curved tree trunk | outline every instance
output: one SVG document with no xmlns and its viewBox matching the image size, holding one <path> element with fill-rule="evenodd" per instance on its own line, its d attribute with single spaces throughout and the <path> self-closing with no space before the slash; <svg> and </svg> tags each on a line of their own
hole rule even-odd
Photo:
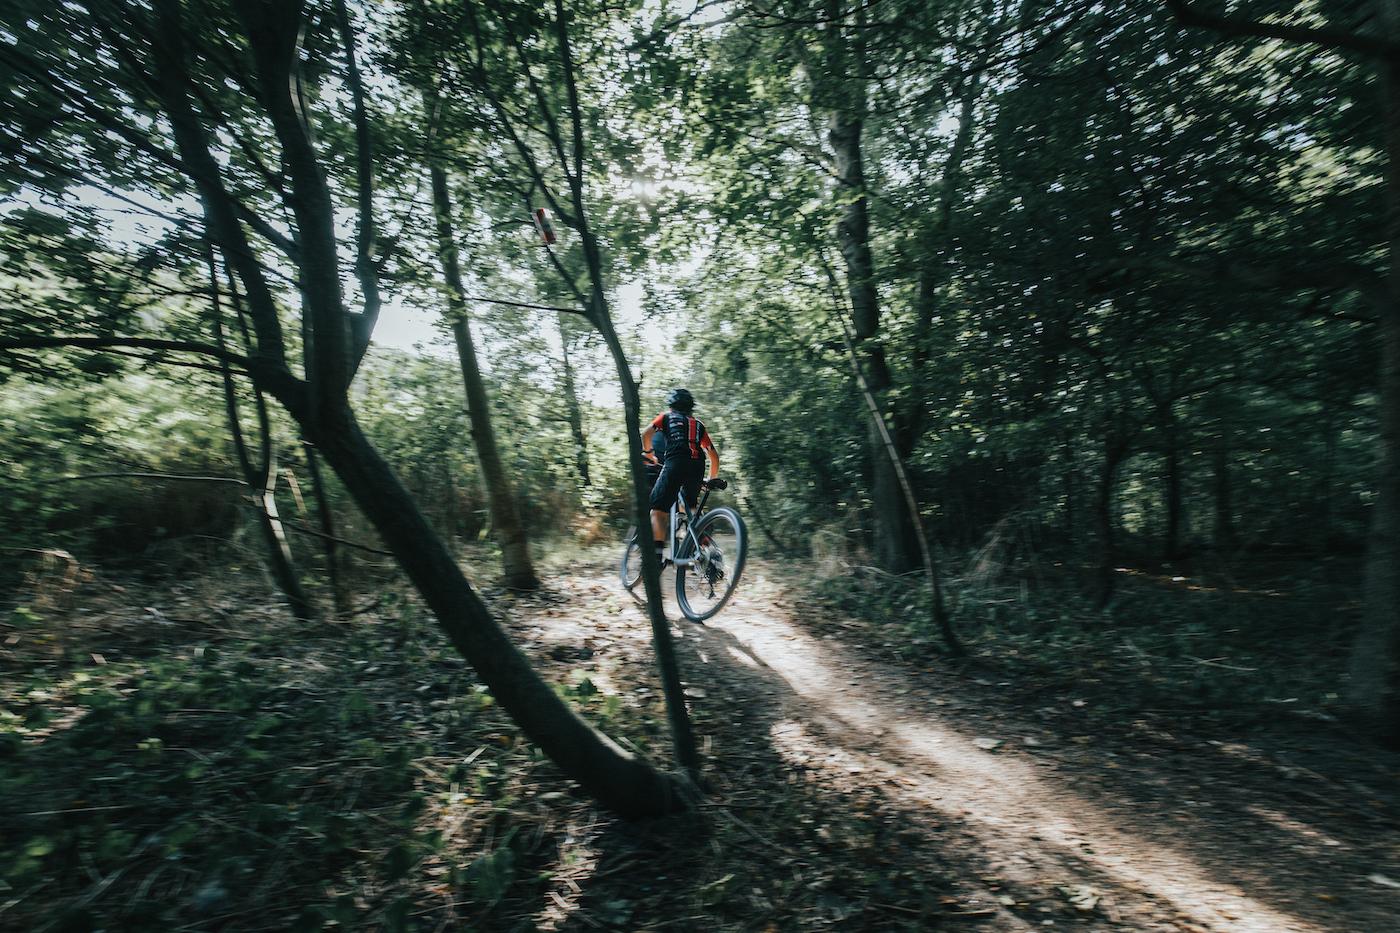
<svg viewBox="0 0 1400 933">
<path fill-rule="evenodd" d="M 609 809 L 633 818 L 659 815 L 684 805 L 679 782 L 629 753 L 584 722 L 535 671 L 498 626 L 402 483 L 365 436 L 348 408 L 340 409 L 335 418 L 303 426 L 422 596 L 455 647 L 468 660 L 512 719 L 561 769 Z"/>
<path fill-rule="evenodd" d="M 445 173 L 439 165 L 432 164 L 430 170 L 439 253 L 447 288 L 446 293 L 464 386 L 473 445 L 484 480 L 492 525 L 501 547 L 504 582 L 507 587 L 525 590 L 538 588 L 539 582 L 530 557 L 528 538 L 509 479 L 501 461 L 490 416 L 488 397 L 473 344 L 451 219 L 451 202 Z"/>
<path fill-rule="evenodd" d="M 259 433 L 259 462 L 254 462 L 243 430 L 233 375 L 226 361 L 220 367 L 226 419 L 237 462 L 249 491 L 248 498 L 262 537 L 270 569 L 294 616 L 300 621 L 316 621 L 319 616 L 318 608 L 303 587 L 278 513 L 275 492 L 278 473 L 267 404 L 261 387 L 254 383 L 253 389 Z M 225 347 L 224 313 L 212 242 L 206 238 L 206 261 L 209 278 L 213 322 L 217 346 Z M 230 279 L 230 297 L 246 346 L 252 347 L 252 338 L 247 329 L 238 292 Z"/>
<path fill-rule="evenodd" d="M 248 451 L 240 423 L 231 377 L 225 372 L 225 401 L 229 425 L 238 461 L 249 490 L 248 497 L 255 520 L 264 542 L 268 565 L 295 618 L 304 622 L 317 620 L 319 615 L 316 605 L 303 587 L 279 514 L 275 494 L 277 480 L 276 457 L 269 439 L 261 444 L 261 463 L 254 464 Z M 255 389 L 264 438 L 268 430 L 264 401 L 260 389 Z"/>
<path fill-rule="evenodd" d="M 959 657 L 966 652 L 953 628 L 946 608 L 939 571 L 919 513 L 919 505 L 899 451 L 860 362 L 852 331 L 840 306 L 834 275 L 828 263 L 827 272 L 833 296 L 833 313 L 838 317 L 849 361 L 857 384 L 871 419 L 871 429 L 879 436 L 885 457 L 896 477 L 903 499 L 903 506 L 916 535 L 916 541 L 930 591 L 931 615 L 951 654 Z"/>
</svg>

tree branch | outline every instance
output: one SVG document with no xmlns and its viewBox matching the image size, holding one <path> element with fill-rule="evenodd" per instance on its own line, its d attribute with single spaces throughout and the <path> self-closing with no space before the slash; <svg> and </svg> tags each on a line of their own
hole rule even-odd
<svg viewBox="0 0 1400 933">
<path fill-rule="evenodd" d="M 373 212 L 373 153 L 363 84 L 355 55 L 354 34 L 345 0 L 335 0 L 335 11 L 347 66 L 347 82 L 351 93 L 356 152 L 356 194 L 358 205 L 357 251 L 355 269 L 363 297 L 363 311 L 354 321 L 354 338 L 350 367 L 352 376 L 366 351 L 382 305 L 378 280 L 379 268 L 375 257 L 377 232 Z"/>
<path fill-rule="evenodd" d="M 251 365 L 251 359 L 207 343 L 151 338 L 107 337 L 87 337 L 75 336 L 62 336 L 13 338 L 0 338 L 0 350 L 30 350 L 63 348 L 100 350 L 112 347 L 125 347 L 176 352 L 190 352 L 212 357 L 246 369 Z"/>
<path fill-rule="evenodd" d="M 1227 36 L 1276 39 L 1295 43 L 1319 45 L 1331 49 L 1353 51 L 1375 57 L 1388 58 L 1400 56 L 1400 42 L 1338 30 L 1255 21 L 1243 17 L 1220 15 L 1205 12 L 1182 0 L 1164 0 L 1166 5 L 1183 25 L 1208 28 Z"/>
</svg>

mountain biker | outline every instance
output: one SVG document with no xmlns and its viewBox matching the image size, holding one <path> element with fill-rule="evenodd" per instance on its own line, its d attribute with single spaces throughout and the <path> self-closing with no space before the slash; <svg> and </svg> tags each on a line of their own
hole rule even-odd
<svg viewBox="0 0 1400 933">
<path fill-rule="evenodd" d="M 687 508 L 693 510 L 696 506 L 702 483 L 718 479 L 720 462 L 718 453 L 703 423 L 692 416 L 695 400 L 686 388 L 671 389 L 666 400 L 668 408 L 655 417 L 642 434 L 642 447 L 646 455 L 656 458 L 656 447 L 661 447 L 661 472 L 654 485 L 650 500 L 653 536 L 659 556 L 664 553 L 668 531 L 669 511 L 679 495 L 683 494 Z M 709 471 L 706 479 L 702 453 L 708 459 Z M 662 440 L 662 444 L 654 444 L 654 440 Z"/>
</svg>

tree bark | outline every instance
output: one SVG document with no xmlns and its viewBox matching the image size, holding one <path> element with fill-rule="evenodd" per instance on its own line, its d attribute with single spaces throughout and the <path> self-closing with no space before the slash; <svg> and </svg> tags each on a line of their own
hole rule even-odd
<svg viewBox="0 0 1400 933">
<path fill-rule="evenodd" d="M 303 426 L 425 600 L 456 649 L 468 660 L 512 719 L 558 766 L 604 805 L 629 818 L 660 815 L 682 805 L 681 785 L 643 760 L 627 752 L 583 721 L 537 673 L 501 630 L 396 475 L 363 434 L 350 409 L 342 407 L 333 418 Z"/>
<path fill-rule="evenodd" d="M 563 391 L 567 417 L 575 449 L 576 463 L 582 484 L 586 487 L 591 485 L 586 434 L 584 430 L 581 405 L 578 398 L 574 370 L 570 355 L 570 329 L 562 313 L 557 319 L 562 348 L 563 370 Z"/>
<path fill-rule="evenodd" d="M 513 589 L 530 590 L 538 588 L 539 580 L 533 568 L 527 535 L 510 482 L 501 460 L 490 415 L 489 402 L 472 338 L 451 217 L 452 206 L 445 173 L 439 164 L 431 164 L 430 171 L 439 254 L 447 287 L 446 295 L 464 386 L 473 445 L 483 477 L 492 526 L 502 550 L 502 564 L 505 585 Z"/>
</svg>

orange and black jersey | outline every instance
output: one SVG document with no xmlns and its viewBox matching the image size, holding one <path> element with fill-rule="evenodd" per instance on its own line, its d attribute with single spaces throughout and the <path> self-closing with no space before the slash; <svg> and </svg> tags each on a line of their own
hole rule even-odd
<svg viewBox="0 0 1400 933">
<path fill-rule="evenodd" d="M 651 423 L 651 428 L 665 437 L 663 458 L 667 462 L 678 459 L 700 460 L 704 457 L 702 450 L 714 450 L 713 444 L 703 423 L 695 418 L 673 410 L 667 410 L 658 415 Z"/>
</svg>

